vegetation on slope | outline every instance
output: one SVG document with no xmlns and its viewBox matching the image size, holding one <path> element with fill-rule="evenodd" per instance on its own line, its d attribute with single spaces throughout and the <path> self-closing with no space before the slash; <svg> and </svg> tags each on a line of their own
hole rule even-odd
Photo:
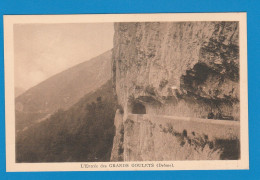
<svg viewBox="0 0 260 180">
<path fill-rule="evenodd" d="M 16 140 L 16 161 L 19 162 L 90 162 L 109 161 L 113 143 L 114 131 L 114 117 L 117 105 L 115 97 L 113 96 L 111 80 L 94 92 L 88 94 L 84 97 L 76 104 L 66 111 L 62 110 L 59 110 L 46 120 L 29 127 L 27 130 L 17 133 Z"/>
<path fill-rule="evenodd" d="M 208 135 L 196 133 L 197 132 L 192 132 L 190 137 L 188 134 L 187 130 L 185 129 L 184 128 L 183 132 L 179 132 L 174 129 L 172 125 L 168 124 L 167 127 L 162 127 L 162 125 L 160 125 L 160 127 L 164 133 L 169 133 L 175 137 L 176 137 L 176 141 L 171 142 L 176 144 L 175 145 L 176 147 L 181 146 L 175 149 L 181 148 L 180 149 L 182 150 L 177 150 L 177 152 L 175 153 L 177 157 L 182 157 L 186 160 L 236 160 L 240 159 L 240 141 L 237 137 L 227 138 L 229 139 L 216 138 L 213 140 L 209 140 Z"/>
</svg>

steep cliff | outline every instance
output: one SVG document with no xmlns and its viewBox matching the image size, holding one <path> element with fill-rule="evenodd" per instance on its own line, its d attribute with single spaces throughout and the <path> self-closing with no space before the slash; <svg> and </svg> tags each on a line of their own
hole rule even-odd
<svg viewBox="0 0 260 180">
<path fill-rule="evenodd" d="M 227 115 L 234 116 L 239 109 L 236 105 L 239 101 L 239 76 L 238 23 L 234 22 L 156 22 L 152 23 L 115 23 L 115 30 L 113 56 L 113 81 L 119 103 L 123 106 L 126 113 L 132 109 L 135 102 L 140 102 L 144 104 L 148 113 L 202 117 L 206 117 L 210 111 Z"/>
<path fill-rule="evenodd" d="M 206 124 L 200 124 L 201 120 L 184 123 L 177 118 L 170 118 L 170 122 L 162 122 L 165 115 L 180 117 L 218 119 L 239 120 L 239 22 L 141 22 L 133 23 L 115 23 L 114 47 L 112 57 L 112 74 L 113 86 L 118 102 L 121 106 L 120 115 L 118 110 L 115 121 L 117 127 L 111 161 L 122 160 L 122 151 L 125 161 L 134 160 L 172 160 L 195 159 L 221 159 L 239 159 L 239 121 L 232 124 L 226 122 L 218 124 L 205 121 Z M 233 152 L 232 156 L 227 157 L 219 152 L 212 157 L 208 157 L 213 147 L 220 147 L 218 142 L 228 142 L 225 144 L 235 144 L 231 149 L 228 145 L 224 148 L 229 149 Z M 199 136 L 199 141 L 204 143 L 200 154 L 193 154 L 191 158 L 179 152 L 187 151 L 190 155 L 193 147 L 191 142 L 197 141 L 189 137 L 197 138 L 194 134 Z M 132 114 L 148 114 L 144 119 L 142 115 L 137 115 L 136 120 L 133 119 Z M 177 125 L 179 131 L 172 130 L 176 127 L 164 129 L 169 126 Z M 208 140 L 209 134 L 204 133 L 213 133 L 212 141 Z M 214 133 L 221 126 L 223 133 Z M 207 152 L 203 151 L 206 145 L 210 147 Z M 225 135 L 224 140 L 218 134 Z M 181 148 L 186 142 L 187 147 Z M 163 152 L 163 156 L 157 155 Z M 216 138 L 221 138 L 217 142 Z"/>
</svg>

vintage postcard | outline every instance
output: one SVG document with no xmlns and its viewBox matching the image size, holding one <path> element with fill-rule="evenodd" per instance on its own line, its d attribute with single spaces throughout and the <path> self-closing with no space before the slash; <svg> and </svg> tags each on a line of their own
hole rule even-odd
<svg viewBox="0 0 260 180">
<path fill-rule="evenodd" d="M 117 14 L 95 15 L 10 15 L 4 16 L 5 97 L 6 119 L 6 155 L 7 171 L 92 171 L 145 170 L 198 170 L 221 169 L 249 169 L 247 66 L 247 38 L 246 13 L 184 13 L 182 14 Z"/>
</svg>

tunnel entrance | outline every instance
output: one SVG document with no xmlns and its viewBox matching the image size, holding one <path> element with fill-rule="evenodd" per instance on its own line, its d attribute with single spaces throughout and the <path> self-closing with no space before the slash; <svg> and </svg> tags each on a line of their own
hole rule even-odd
<svg viewBox="0 0 260 180">
<path fill-rule="evenodd" d="M 133 104 L 132 113 L 133 114 L 146 114 L 146 109 L 144 105 L 141 103 L 137 102 Z"/>
</svg>

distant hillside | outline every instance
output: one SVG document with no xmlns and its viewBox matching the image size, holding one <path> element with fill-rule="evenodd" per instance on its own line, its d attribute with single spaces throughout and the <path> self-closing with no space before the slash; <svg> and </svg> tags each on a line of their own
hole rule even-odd
<svg viewBox="0 0 260 180">
<path fill-rule="evenodd" d="M 21 130 L 27 127 L 35 121 L 39 121 L 43 120 L 47 116 L 55 112 L 59 109 L 67 109 L 77 102 L 81 98 L 86 94 L 97 89 L 111 78 L 111 50 L 101 55 L 90 60 L 77 65 L 54 76 L 33 87 L 15 99 L 16 109 L 16 130 Z"/>
<path fill-rule="evenodd" d="M 60 110 L 52 115 L 51 117 L 44 121 L 36 124 L 23 131 L 17 132 L 16 141 L 16 161 L 19 162 L 100 162 L 109 161 L 113 142 L 114 132 L 114 117 L 117 105 L 116 99 L 113 94 L 112 89 L 112 85 L 111 80 L 94 92 L 88 94 L 84 97 L 80 99 L 78 103 L 74 105 L 66 111 Z"/>
<path fill-rule="evenodd" d="M 24 90 L 26 89 L 24 89 L 20 87 L 15 87 L 15 97 L 17 97 L 26 91 Z"/>
</svg>

